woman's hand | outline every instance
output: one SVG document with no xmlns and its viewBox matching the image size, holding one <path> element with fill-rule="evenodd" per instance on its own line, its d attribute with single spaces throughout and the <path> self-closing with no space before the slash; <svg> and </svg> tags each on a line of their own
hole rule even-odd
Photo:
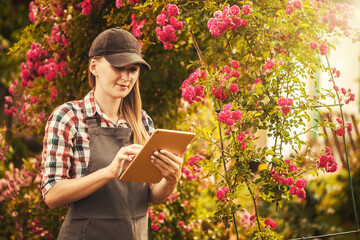
<svg viewBox="0 0 360 240">
<path fill-rule="evenodd" d="M 110 165 L 106 168 L 107 170 L 110 174 L 111 178 L 118 178 L 121 172 L 127 168 L 130 163 L 140 151 L 141 150 L 143 146 L 138 144 L 133 144 L 125 147 L 121 147 L 119 151 L 118 151 Z"/>
<path fill-rule="evenodd" d="M 162 175 L 168 182 L 176 185 L 179 180 L 180 180 L 181 174 L 181 170 L 183 162 L 183 158 L 180 157 L 168 151 L 164 150 L 159 150 L 161 151 L 155 151 L 153 155 L 151 156 L 151 160 L 152 164 L 159 169 Z"/>
</svg>

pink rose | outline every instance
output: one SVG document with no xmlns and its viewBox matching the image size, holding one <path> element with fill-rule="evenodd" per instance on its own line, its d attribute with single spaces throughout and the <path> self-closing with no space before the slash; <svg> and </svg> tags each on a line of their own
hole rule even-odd
<svg viewBox="0 0 360 240">
<path fill-rule="evenodd" d="M 295 0 L 293 3 L 294 8 L 298 9 L 302 9 L 302 1 L 298 0 Z"/>
<path fill-rule="evenodd" d="M 305 199 L 306 198 L 306 194 L 304 190 L 303 189 L 299 189 L 297 193 L 297 196 L 302 199 Z"/>
<path fill-rule="evenodd" d="M 229 89 L 230 91 L 230 92 L 234 93 L 238 92 L 239 89 L 237 84 L 236 83 L 232 83 L 234 84 L 231 84 Z"/>
<path fill-rule="evenodd" d="M 196 96 L 204 98 L 205 97 L 203 93 L 204 89 L 204 86 L 200 85 L 195 85 L 194 88 L 195 94 Z"/>
<path fill-rule="evenodd" d="M 238 110 L 236 110 L 232 112 L 232 117 L 234 121 L 237 121 L 241 119 L 242 117 L 242 112 Z"/>
<path fill-rule="evenodd" d="M 343 122 L 341 118 L 336 118 L 336 120 L 341 126 L 343 123 Z"/>
<path fill-rule="evenodd" d="M 289 171 L 291 172 L 295 172 L 297 170 L 297 166 L 293 164 L 292 163 L 289 167 Z"/>
<path fill-rule="evenodd" d="M 286 185 L 291 186 L 294 182 L 294 181 L 293 177 L 289 177 L 286 181 Z"/>
<path fill-rule="evenodd" d="M 246 15 L 250 15 L 251 9 L 249 5 L 244 5 L 242 9 L 243 13 Z"/>
<path fill-rule="evenodd" d="M 209 28 L 211 35 L 215 38 L 219 38 L 221 36 L 222 32 L 218 26 L 213 26 L 210 30 Z"/>
<path fill-rule="evenodd" d="M 278 105 L 281 106 L 285 106 L 287 102 L 285 98 L 279 98 L 278 101 Z"/>
<path fill-rule="evenodd" d="M 11 96 L 5 96 L 4 98 L 6 102 L 7 103 L 11 105 L 13 104 L 13 100 Z"/>
<path fill-rule="evenodd" d="M 275 229 L 277 225 L 275 221 L 271 221 L 270 226 L 272 229 Z"/>
<path fill-rule="evenodd" d="M 169 42 L 164 42 L 163 44 L 165 49 L 168 50 L 172 49 L 173 48 L 173 44 L 172 44 Z"/>
<path fill-rule="evenodd" d="M 241 26 L 242 22 L 242 20 L 238 17 L 234 17 L 232 20 L 233 23 L 235 24 L 236 28 L 240 26 Z"/>
<path fill-rule="evenodd" d="M 248 23 L 248 21 L 244 19 L 242 20 L 241 21 L 241 25 L 239 26 L 243 27 L 246 27 Z"/>
<path fill-rule="evenodd" d="M 25 81 L 29 79 L 27 78 L 31 75 L 30 74 L 29 70 L 25 69 L 20 73 L 20 75 L 21 79 L 25 80 Z"/>
<path fill-rule="evenodd" d="M 352 93 L 351 92 L 349 100 L 351 101 L 355 101 L 355 95 L 356 94 Z"/>
<path fill-rule="evenodd" d="M 269 70 L 273 68 L 274 66 L 274 61 L 270 60 L 267 62 L 266 63 L 264 67 L 265 70 Z"/>
<path fill-rule="evenodd" d="M 297 188 L 298 187 L 299 189 L 303 189 L 304 188 L 306 183 L 305 179 L 298 179 L 295 184 Z"/>
<path fill-rule="evenodd" d="M 231 66 L 235 69 L 239 68 L 239 62 L 235 60 L 233 62 L 232 60 Z"/>
<path fill-rule="evenodd" d="M 258 84 L 262 83 L 262 79 L 260 78 L 256 78 L 255 82 L 253 83 Z"/>
<path fill-rule="evenodd" d="M 55 87 L 52 87 L 52 91 L 51 96 L 50 96 L 53 101 L 57 98 L 57 91 Z"/>
<path fill-rule="evenodd" d="M 271 221 L 270 219 L 267 219 L 263 222 L 267 225 L 270 225 Z"/>
<path fill-rule="evenodd" d="M 284 114 L 286 115 L 290 113 L 291 109 L 290 107 L 286 106 L 281 109 Z"/>
<path fill-rule="evenodd" d="M 246 143 L 245 142 L 241 142 L 241 149 L 244 150 L 246 149 Z"/>
<path fill-rule="evenodd" d="M 348 122 L 345 124 L 347 125 L 346 129 L 347 127 L 347 132 L 351 132 L 353 128 L 353 127 L 352 123 Z"/>
<path fill-rule="evenodd" d="M 293 100 L 289 98 L 290 99 L 286 99 L 286 105 L 292 106 L 291 105 L 293 104 Z"/>
<path fill-rule="evenodd" d="M 347 92 L 345 88 L 341 88 L 341 92 L 345 95 L 347 94 Z"/>
<path fill-rule="evenodd" d="M 238 140 L 239 142 L 243 142 L 245 138 L 245 136 L 246 136 L 244 132 L 241 132 L 238 136 Z"/>
<path fill-rule="evenodd" d="M 35 103 L 37 102 L 37 98 L 34 96 L 30 98 L 30 102 L 34 104 Z"/>
<path fill-rule="evenodd" d="M 329 147 L 325 147 L 325 152 L 326 150 L 328 156 L 329 155 L 331 154 L 331 149 Z"/>
<path fill-rule="evenodd" d="M 224 201 L 225 195 L 224 191 L 220 189 L 216 192 L 218 193 L 216 194 L 218 199 L 221 201 Z"/>
<path fill-rule="evenodd" d="M 225 186 L 221 189 L 225 192 L 226 195 L 228 193 L 230 189 L 228 188 L 230 187 Z"/>
<path fill-rule="evenodd" d="M 218 11 L 214 12 L 214 15 L 215 19 L 220 20 L 222 19 L 223 14 L 221 10 L 216 10 Z"/>
<path fill-rule="evenodd" d="M 230 69 L 228 65 L 225 65 L 223 68 L 223 69 L 226 73 L 230 73 Z"/>
<path fill-rule="evenodd" d="M 167 8 L 170 18 L 172 16 L 178 16 L 180 14 L 179 11 L 178 7 L 174 4 L 168 4 L 166 8 Z"/>
<path fill-rule="evenodd" d="M 168 21 L 165 15 L 163 14 L 161 14 L 157 16 L 156 19 L 156 23 L 161 26 L 165 26 L 166 25 Z"/>
<path fill-rule="evenodd" d="M 240 9 L 237 5 L 233 5 L 230 9 L 231 14 L 234 16 L 238 15 L 240 13 Z"/>
<path fill-rule="evenodd" d="M 158 225 L 152 224 L 151 225 L 151 229 L 154 229 L 152 230 L 157 231 L 160 227 Z"/>
<path fill-rule="evenodd" d="M 235 70 L 233 70 L 233 72 L 232 70 L 230 74 L 231 76 L 232 77 L 239 78 L 241 76 L 240 72 L 239 72 Z"/>
<path fill-rule="evenodd" d="M 311 42 L 309 45 L 312 50 L 313 50 L 317 49 L 318 45 L 316 42 Z"/>
<path fill-rule="evenodd" d="M 342 128 L 340 128 L 336 130 L 336 134 L 339 136 L 343 136 L 345 134 L 345 130 Z"/>
<path fill-rule="evenodd" d="M 229 104 L 224 105 L 223 110 L 224 111 L 228 111 L 232 108 L 232 104 L 228 103 Z"/>
<path fill-rule="evenodd" d="M 122 7 L 123 5 L 122 4 L 122 0 L 116 0 L 115 5 L 117 9 L 118 7 L 118 9 Z"/>
<path fill-rule="evenodd" d="M 336 77 L 340 77 L 341 73 L 338 69 L 336 72 Z"/>
<path fill-rule="evenodd" d="M 294 10 L 294 8 L 292 6 L 289 6 L 286 8 L 286 12 L 289 16 Z"/>
<path fill-rule="evenodd" d="M 295 186 L 291 186 L 290 189 L 290 194 L 295 195 L 297 194 L 297 188 Z"/>
<path fill-rule="evenodd" d="M 218 20 L 215 18 L 210 18 L 208 21 L 207 25 L 208 29 L 210 29 L 215 26 L 217 26 Z"/>
<path fill-rule="evenodd" d="M 84 15 L 86 16 L 91 14 L 92 10 L 91 0 L 84 0 L 81 5 L 82 9 L 83 16 Z"/>
<path fill-rule="evenodd" d="M 323 43 L 319 46 L 320 54 L 322 55 L 326 55 L 328 51 L 328 46 L 324 43 Z"/>
<path fill-rule="evenodd" d="M 158 215 L 158 219 L 161 220 L 165 219 L 165 213 L 161 213 Z"/>
</svg>

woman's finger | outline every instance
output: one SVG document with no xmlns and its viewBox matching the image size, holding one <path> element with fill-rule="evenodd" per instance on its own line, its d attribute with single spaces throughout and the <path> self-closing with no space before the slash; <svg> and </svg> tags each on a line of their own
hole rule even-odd
<svg viewBox="0 0 360 240">
<path fill-rule="evenodd" d="M 164 178 L 168 180 L 178 180 L 177 174 L 178 170 L 176 168 L 172 167 L 171 167 L 158 158 L 157 158 L 153 156 L 152 155 L 151 160 L 152 164 L 159 170 Z"/>
<path fill-rule="evenodd" d="M 143 147 L 143 145 L 137 144 L 132 144 L 127 146 L 125 146 L 133 149 L 142 149 Z"/>
<path fill-rule="evenodd" d="M 153 156 L 151 156 L 151 162 L 159 169 L 163 176 L 163 173 L 166 169 L 167 168 L 167 164 L 165 163 L 161 160 Z"/>
<path fill-rule="evenodd" d="M 166 150 L 163 150 L 163 149 L 159 151 L 161 155 L 158 156 L 164 155 L 165 156 L 172 161 L 177 163 L 178 164 L 182 165 L 183 161 L 184 160 L 180 157 Z"/>
<path fill-rule="evenodd" d="M 181 164 L 177 161 L 175 159 L 175 161 L 167 156 L 157 151 L 155 151 L 153 156 L 157 157 L 159 159 L 163 162 L 168 166 L 172 168 L 178 169 Z"/>
<path fill-rule="evenodd" d="M 123 147 L 119 150 L 120 154 L 127 155 L 135 155 L 135 156 L 140 152 L 141 148 L 133 148 L 127 147 Z"/>
</svg>

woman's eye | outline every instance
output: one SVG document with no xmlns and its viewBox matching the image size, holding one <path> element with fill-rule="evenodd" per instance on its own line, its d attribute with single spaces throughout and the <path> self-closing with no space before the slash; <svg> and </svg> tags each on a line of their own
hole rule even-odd
<svg viewBox="0 0 360 240">
<path fill-rule="evenodd" d="M 132 72 L 136 72 L 140 69 L 137 67 L 132 67 L 134 68 L 130 68 L 129 71 Z"/>
</svg>

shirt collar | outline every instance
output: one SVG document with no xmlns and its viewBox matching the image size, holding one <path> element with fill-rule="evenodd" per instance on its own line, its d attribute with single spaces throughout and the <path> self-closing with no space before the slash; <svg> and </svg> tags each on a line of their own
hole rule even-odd
<svg viewBox="0 0 360 240">
<path fill-rule="evenodd" d="M 84 107 L 86 112 L 86 116 L 90 117 L 95 116 L 95 115 L 97 112 L 99 116 L 110 123 L 111 122 L 104 112 L 102 111 L 100 107 L 96 102 L 94 94 L 94 90 L 96 89 L 92 89 L 84 98 L 84 103 L 85 107 Z M 116 125 L 118 125 L 126 123 L 125 120 L 120 117 L 118 120 Z"/>
<path fill-rule="evenodd" d="M 94 95 L 94 89 L 92 89 L 84 98 L 84 107 L 86 114 L 86 116 L 90 117 L 94 116 L 97 112 L 100 113 L 101 113 L 101 110 L 97 103 L 96 103 Z"/>
</svg>

